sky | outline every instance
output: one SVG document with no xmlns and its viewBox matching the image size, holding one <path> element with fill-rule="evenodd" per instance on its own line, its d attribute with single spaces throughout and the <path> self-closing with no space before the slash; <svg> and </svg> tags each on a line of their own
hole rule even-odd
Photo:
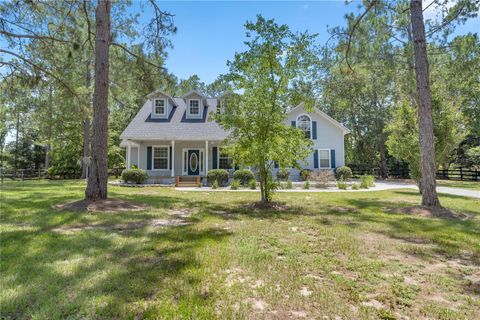
<svg viewBox="0 0 480 320">
<path fill-rule="evenodd" d="M 327 31 L 328 27 L 341 26 L 345 25 L 344 15 L 349 12 L 360 12 L 358 8 L 362 1 L 350 1 L 349 6 L 343 1 L 215 1 L 208 2 L 200 1 L 159 1 L 161 9 L 175 14 L 174 22 L 178 29 L 177 33 L 172 38 L 174 48 L 169 50 L 169 56 L 166 62 L 166 66 L 170 72 L 180 78 L 184 79 L 194 74 L 198 75 L 202 81 L 208 84 L 214 81 L 219 75 L 228 72 L 226 62 L 234 57 L 235 52 L 244 51 L 245 31 L 244 25 L 246 21 L 254 21 L 258 13 L 267 18 L 274 18 L 278 24 L 287 24 L 293 31 L 303 31 L 307 30 L 312 33 L 318 33 L 319 44 L 324 44 L 329 36 Z M 457 27 L 457 33 L 480 32 L 480 17 L 468 21 L 466 25 Z M 438 13 L 432 5 L 425 13 L 425 18 L 432 18 Z M 150 13 L 145 11 L 145 17 Z M 146 10 L 150 7 L 145 5 Z M 426 0 L 426 4 L 431 2 Z"/>
</svg>

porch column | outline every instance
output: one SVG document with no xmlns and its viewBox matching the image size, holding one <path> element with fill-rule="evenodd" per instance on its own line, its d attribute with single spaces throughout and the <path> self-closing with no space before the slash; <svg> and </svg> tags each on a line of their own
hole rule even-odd
<svg viewBox="0 0 480 320">
<path fill-rule="evenodd" d="M 204 172 L 205 176 L 206 176 L 208 172 L 208 152 L 209 154 L 208 145 L 208 140 L 206 140 L 205 143 L 205 174 Z"/>
<path fill-rule="evenodd" d="M 138 144 L 137 149 L 137 166 L 140 170 L 140 144 Z"/>
<path fill-rule="evenodd" d="M 130 142 L 128 142 L 127 147 L 127 158 L 126 156 L 127 163 L 127 169 L 130 169 L 131 167 L 131 159 L 130 161 L 131 155 L 131 146 Z"/>
<path fill-rule="evenodd" d="M 175 142 L 173 139 L 171 142 L 172 149 L 171 160 L 172 161 L 171 164 L 171 174 L 173 178 L 175 175 L 174 171 L 175 163 L 175 157 L 174 159 L 175 151 Z"/>
</svg>

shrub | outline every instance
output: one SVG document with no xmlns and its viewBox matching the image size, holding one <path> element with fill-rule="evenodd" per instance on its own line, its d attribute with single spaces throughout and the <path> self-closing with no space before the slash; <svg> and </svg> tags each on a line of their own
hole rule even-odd
<svg viewBox="0 0 480 320">
<path fill-rule="evenodd" d="M 361 176 L 360 177 L 360 188 L 368 189 L 369 187 L 373 187 L 374 185 L 374 177 L 371 175 L 363 175 Z"/>
<path fill-rule="evenodd" d="M 306 180 L 303 186 L 303 189 L 310 189 L 310 184 L 308 180 Z"/>
<path fill-rule="evenodd" d="M 236 179 L 234 179 L 231 184 L 230 186 L 231 190 L 235 190 L 239 189 L 239 188 L 241 185 L 240 181 Z"/>
<path fill-rule="evenodd" d="M 300 172 L 300 177 L 303 179 L 301 180 L 307 181 L 310 177 L 313 171 L 309 169 L 302 169 Z"/>
<path fill-rule="evenodd" d="M 288 180 L 290 175 L 290 171 L 284 168 L 280 168 L 277 173 L 277 179 L 284 181 Z"/>
<path fill-rule="evenodd" d="M 319 188 L 325 188 L 328 184 L 328 182 L 333 180 L 333 173 L 329 170 L 320 170 L 322 171 L 312 173 L 310 179 L 314 181 L 316 184 L 315 186 Z"/>
<path fill-rule="evenodd" d="M 347 190 L 347 183 L 342 179 L 340 179 L 337 183 L 337 187 L 341 190 Z"/>
<path fill-rule="evenodd" d="M 354 190 L 359 190 L 360 187 L 359 184 L 355 183 L 353 183 L 351 187 L 353 191 Z"/>
<path fill-rule="evenodd" d="M 217 180 L 214 180 L 213 184 L 212 182 L 212 189 L 217 189 L 219 186 Z"/>
<path fill-rule="evenodd" d="M 255 190 L 257 185 L 257 181 L 255 179 L 251 179 L 248 184 L 248 187 L 253 190 Z"/>
<path fill-rule="evenodd" d="M 124 171 L 123 169 L 121 176 L 122 176 L 122 180 L 126 182 L 134 182 L 138 184 L 142 183 L 143 182 L 148 178 L 147 174 L 145 170 L 137 169 L 125 169 Z"/>
<path fill-rule="evenodd" d="M 293 184 L 291 180 L 288 180 L 286 183 L 285 189 L 293 189 Z"/>
<path fill-rule="evenodd" d="M 208 171 L 207 176 L 207 182 L 213 186 L 213 184 L 216 180 L 217 184 L 217 187 L 226 184 L 228 181 L 228 171 L 224 169 L 213 169 Z"/>
<path fill-rule="evenodd" d="M 339 179 L 347 180 L 352 177 L 352 169 L 347 166 L 341 166 L 337 168 L 336 167 L 335 171 L 337 179 L 341 180 Z"/>
<path fill-rule="evenodd" d="M 253 179 L 255 179 L 254 175 L 251 170 L 247 169 L 242 169 L 234 172 L 233 176 L 235 180 L 238 180 L 241 185 L 245 186 Z"/>
</svg>

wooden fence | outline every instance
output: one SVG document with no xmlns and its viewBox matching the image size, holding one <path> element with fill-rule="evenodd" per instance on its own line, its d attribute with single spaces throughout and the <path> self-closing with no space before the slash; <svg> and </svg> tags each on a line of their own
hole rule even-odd
<svg viewBox="0 0 480 320">
<path fill-rule="evenodd" d="M 476 181 L 480 182 L 480 170 L 472 170 L 459 167 L 459 168 L 440 170 L 436 172 L 437 179 L 453 180 L 466 181 Z M 379 176 L 379 167 L 374 167 L 366 166 L 355 164 L 351 164 L 347 165 L 352 169 L 353 176 L 356 177 L 366 174 L 377 176 Z M 408 168 L 404 167 L 394 167 L 388 169 L 388 177 L 399 178 L 409 178 L 409 172 Z"/>
<path fill-rule="evenodd" d="M 49 175 L 48 171 L 44 169 L 21 169 L 13 170 L 0 168 L 0 179 L 3 184 L 4 179 L 19 180 L 48 179 L 76 179 L 80 178 L 80 172 L 75 170 L 70 172 L 66 172 L 62 174 L 54 176 Z M 109 175 L 118 178 L 124 168 L 113 168 L 109 170 Z"/>
</svg>

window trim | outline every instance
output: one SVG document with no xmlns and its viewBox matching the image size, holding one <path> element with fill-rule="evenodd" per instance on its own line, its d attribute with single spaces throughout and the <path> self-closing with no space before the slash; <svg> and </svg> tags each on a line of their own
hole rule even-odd
<svg viewBox="0 0 480 320">
<path fill-rule="evenodd" d="M 332 149 L 325 148 L 316 149 L 318 150 L 318 169 L 331 169 L 331 151 Z M 328 151 L 328 158 L 329 162 L 328 163 L 328 167 L 322 167 L 321 164 L 321 155 L 320 151 Z"/>
<path fill-rule="evenodd" d="M 312 139 L 312 130 L 313 124 L 311 116 L 305 113 L 300 113 L 296 118 L 296 127 L 304 132 L 305 132 L 304 130 L 299 127 L 299 121 L 298 119 L 303 116 L 307 116 L 309 118 L 310 124 L 310 135 L 309 139 Z"/>
<path fill-rule="evenodd" d="M 168 110 L 167 103 L 167 99 L 163 98 L 156 98 L 154 99 L 153 100 L 153 109 L 152 113 L 154 116 L 161 117 L 166 117 L 167 115 L 167 108 Z M 160 100 L 164 102 L 164 113 L 156 113 L 156 101 L 158 101 Z"/>
<path fill-rule="evenodd" d="M 150 170 L 155 171 L 162 171 L 171 170 L 169 169 L 170 153 L 170 145 L 152 145 L 152 169 Z M 156 169 L 154 160 L 155 158 L 155 148 L 167 148 L 167 168 L 165 169 Z"/>
<path fill-rule="evenodd" d="M 188 117 L 193 118 L 200 118 L 201 116 L 201 108 L 202 102 L 201 104 L 201 99 L 188 99 L 187 109 L 187 113 Z M 191 107 L 190 105 L 191 101 L 198 101 L 198 114 L 192 114 L 191 111 Z"/>
<path fill-rule="evenodd" d="M 220 147 L 218 147 L 218 151 L 216 152 L 218 152 L 217 161 L 217 168 L 220 169 L 221 169 L 220 166 L 220 160 L 222 152 Z M 223 169 L 226 170 L 231 170 L 235 168 L 232 165 L 230 169 Z M 233 158 L 232 160 L 230 156 L 227 157 L 232 161 L 233 164 Z"/>
</svg>

